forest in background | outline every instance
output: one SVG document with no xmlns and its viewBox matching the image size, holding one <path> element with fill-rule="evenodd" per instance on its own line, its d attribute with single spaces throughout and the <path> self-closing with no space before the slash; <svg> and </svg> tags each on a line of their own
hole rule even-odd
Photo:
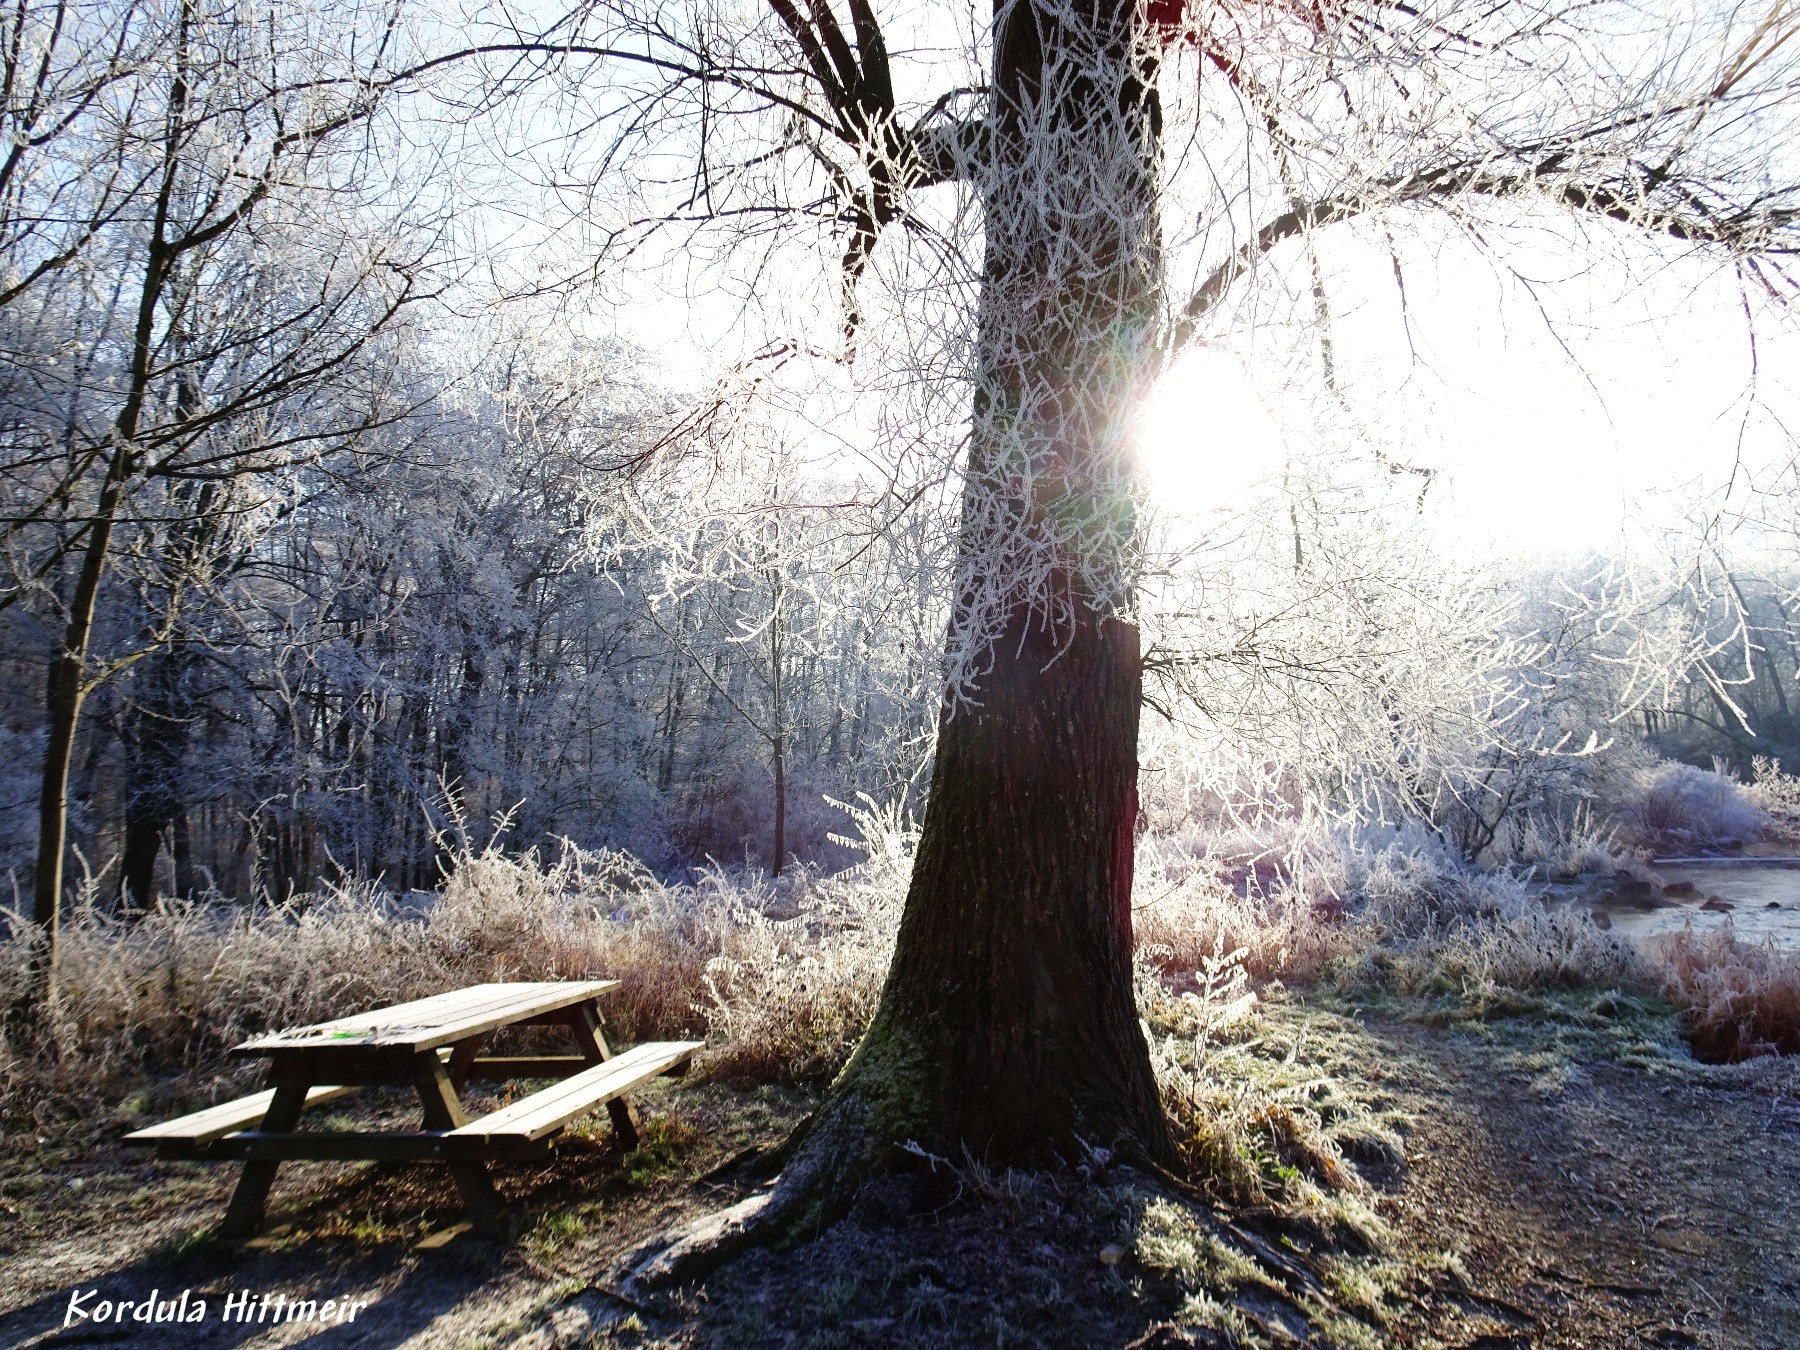
<svg viewBox="0 0 1800 1350">
<path fill-rule="evenodd" d="M 109 904 L 147 909 L 166 896 L 278 900 L 344 878 L 374 878 L 401 893 L 438 884 L 449 823 L 505 820 L 512 847 L 618 847 L 674 880 L 695 867 L 847 866 L 836 799 L 920 815 L 943 682 L 967 678 L 943 653 L 965 437 L 974 226 L 963 214 L 926 215 L 958 254 L 904 241 L 875 261 L 844 352 L 785 336 L 695 381 L 598 332 L 619 289 L 556 276 L 555 232 L 581 220 L 551 183 L 505 284 L 486 278 L 512 145 L 574 145 L 551 115 L 575 94 L 549 70 L 516 79 L 404 61 L 444 38 L 440 15 L 384 9 L 49 3 L 12 16 L 11 155 L 0 169 L 0 377 L 5 579 L 0 601 L 0 861 L 21 898 L 33 888 L 46 793 L 65 776 L 70 863 Z M 1682 776 L 1659 757 L 1752 778 L 1755 763 L 1800 757 L 1792 474 L 1661 523 L 1624 554 L 1514 563 L 1457 558 L 1418 525 L 1430 484 L 1359 423 L 1341 381 L 1318 246 L 1307 236 L 1302 265 L 1260 273 L 1207 322 L 1223 331 L 1255 313 L 1265 399 L 1287 402 L 1288 462 L 1253 494 L 1198 524 L 1166 500 L 1139 556 L 1152 735 L 1143 790 L 1150 828 L 1226 830 L 1292 816 L 1357 829 L 1421 828 L 1459 858 L 1492 867 L 1578 852 L 1587 836 L 1644 845 L 1645 794 Z M 783 270 L 781 247 L 748 230 L 725 241 L 724 313 L 775 313 L 731 261 L 766 247 L 796 330 L 833 326 L 836 296 Z M 662 143 L 683 145 L 698 124 L 676 104 Z M 626 184 L 612 210 L 661 190 L 649 174 Z"/>
<path fill-rule="evenodd" d="M 406 389 L 403 409 L 339 408 L 356 427 L 302 462 L 147 483 L 124 518 L 96 611 L 97 676 L 72 757 L 71 840 L 99 892 L 129 909 L 170 896 L 281 899 L 345 878 L 375 878 L 400 892 L 437 886 L 451 825 L 505 821 L 509 847 L 620 848 L 672 880 L 699 868 L 843 868 L 857 856 L 833 841 L 858 795 L 916 817 L 929 770 L 944 621 L 942 493 L 898 504 L 785 452 L 764 423 L 710 439 L 630 349 L 607 343 L 554 346 L 472 326 L 439 328 L 383 355 L 382 396 Z M 1223 833 L 1293 817 L 1384 829 L 1418 825 L 1470 864 L 1549 863 L 1611 838 L 1615 852 L 1683 844 L 1644 802 L 1658 790 L 1729 796 L 1700 773 L 1718 767 L 1742 782 L 1800 753 L 1790 694 L 1800 656 L 1789 542 L 1758 521 L 1720 540 L 1670 530 L 1663 557 L 1580 557 L 1560 563 L 1459 562 L 1418 537 L 1416 489 L 1350 456 L 1268 489 L 1224 526 L 1172 543 L 1145 610 L 1151 718 L 1143 788 L 1149 829 Z M 16 464 L 5 645 L 4 867 L 29 892 L 49 672 L 80 565 L 80 498 L 54 495 L 67 452 Z M 40 422 L 19 417 L 13 432 L 45 446 L 111 414 L 118 379 L 99 340 Z M 37 335 L 61 352 L 80 351 L 78 331 Z"/>
</svg>

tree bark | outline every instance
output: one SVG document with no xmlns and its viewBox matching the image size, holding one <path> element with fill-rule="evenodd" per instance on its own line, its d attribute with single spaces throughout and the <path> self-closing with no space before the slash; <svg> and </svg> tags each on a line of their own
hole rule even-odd
<svg viewBox="0 0 1800 1350">
<path fill-rule="evenodd" d="M 787 765 L 786 711 L 784 695 L 783 592 L 778 576 L 772 574 L 772 611 L 769 624 L 770 684 L 770 715 L 773 729 L 770 738 L 774 800 L 772 876 L 780 876 L 787 857 L 786 827 L 787 797 L 786 769 Z"/>
<path fill-rule="evenodd" d="M 1083 623 L 1072 636 L 1023 623 L 1010 634 L 981 690 L 987 712 L 944 716 L 918 856 L 888 983 L 866 1048 L 883 1060 L 902 1045 L 912 1066 L 910 1126 L 936 1149 L 968 1149 L 988 1162 L 1031 1165 L 1079 1155 L 1085 1146 L 1123 1148 L 1162 1164 L 1169 1160 L 1167 1133 L 1132 993 L 1130 903 L 1136 811 L 1136 740 L 1140 683 L 1136 629 L 1121 619 Z"/>
<path fill-rule="evenodd" d="M 179 147 L 173 136 L 166 145 L 136 307 L 125 397 L 113 425 L 111 452 L 96 501 L 80 572 L 67 616 L 61 651 L 53 667 L 46 747 L 40 785 L 40 828 L 34 879 L 33 920 L 38 929 L 29 999 L 40 993 L 53 999 L 59 947 L 60 904 L 67 833 L 69 767 L 81 708 L 87 692 L 89 656 L 99 592 L 121 503 L 137 469 L 135 443 L 151 380 L 152 350 L 157 315 L 174 257 L 168 242 L 168 227 L 179 162 Z M 186 60 L 188 11 L 183 8 L 177 42 L 182 55 L 172 80 L 169 98 L 170 127 L 179 127 L 185 114 L 188 94 Z"/>
<path fill-rule="evenodd" d="M 959 592 L 951 626 L 952 696 L 940 714 L 937 758 L 911 888 L 880 1010 L 844 1081 L 851 1091 L 868 1066 L 907 1064 L 908 1130 L 999 1164 L 1036 1164 L 1094 1147 L 1122 1147 L 1158 1164 L 1170 1160 L 1169 1137 L 1133 998 L 1131 909 L 1141 668 L 1134 611 L 1136 529 L 1130 425 L 1157 364 L 1162 291 L 1155 70 L 1130 0 L 1002 6 L 995 50 L 992 152 L 985 183 L 986 246 L 972 443 L 959 548 Z"/>
<path fill-rule="evenodd" d="M 116 444 L 100 491 L 66 621 L 61 652 L 53 666 L 46 743 L 40 786 L 39 835 L 34 876 L 33 919 L 38 930 L 31 985 L 34 990 L 53 995 L 59 943 L 60 905 L 67 838 L 69 773 L 81 708 L 87 692 L 87 659 L 99 592 L 118 510 L 129 473 L 128 446 Z"/>
<path fill-rule="evenodd" d="M 970 455 L 958 545 L 958 586 L 948 638 L 950 692 L 941 711 L 931 792 L 893 961 L 873 1023 L 823 1105 L 791 1146 L 780 1184 L 709 1235 L 677 1244 L 641 1272 L 646 1281 L 689 1278 L 747 1242 L 805 1234 L 840 1210 L 865 1175 L 911 1161 L 905 1143 L 994 1165 L 1036 1166 L 1109 1148 L 1154 1166 L 1171 1166 L 1174 1153 L 1133 997 L 1131 907 L 1141 666 L 1134 610 L 1137 534 L 1131 425 L 1160 359 L 1162 268 L 1158 191 L 1160 115 L 1138 7 L 1129 0 L 1001 1 L 995 45 L 991 153 L 981 171 L 986 245 Z"/>
<path fill-rule="evenodd" d="M 772 876 L 779 876 L 783 870 L 787 855 L 786 828 L 787 799 L 785 738 L 777 734 L 771 744 L 774 803 Z"/>
</svg>

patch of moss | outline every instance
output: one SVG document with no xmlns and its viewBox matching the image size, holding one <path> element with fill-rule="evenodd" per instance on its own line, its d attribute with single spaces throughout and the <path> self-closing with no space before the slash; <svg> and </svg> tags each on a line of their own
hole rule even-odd
<svg viewBox="0 0 1800 1350">
<path fill-rule="evenodd" d="M 1254 1261 L 1203 1229 L 1190 1210 L 1160 1197 L 1145 1207 L 1134 1235 L 1133 1250 L 1138 1261 L 1147 1268 L 1172 1276 L 1187 1290 L 1231 1290 L 1246 1282 L 1268 1279 Z"/>
</svg>

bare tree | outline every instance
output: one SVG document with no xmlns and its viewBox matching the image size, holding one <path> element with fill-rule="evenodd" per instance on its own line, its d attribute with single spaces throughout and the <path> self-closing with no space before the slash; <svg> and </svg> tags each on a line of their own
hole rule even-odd
<svg viewBox="0 0 1800 1350">
<path fill-rule="evenodd" d="M 42 385 L 58 385 L 67 416 L 60 435 L 8 454 L 8 477 L 22 491 L 10 525 L 27 529 L 52 511 L 69 524 L 24 579 L 27 589 L 66 553 L 78 560 L 61 608 L 62 638 L 51 676 L 33 905 L 47 977 L 54 969 L 65 843 L 70 759 L 83 700 L 106 671 L 89 665 L 100 590 L 122 525 L 145 484 L 175 485 L 166 500 L 187 499 L 198 513 L 225 508 L 232 494 L 221 488 L 290 467 L 386 415 L 378 370 L 356 371 L 376 339 L 418 295 L 423 243 L 355 217 L 357 165 L 326 150 L 330 137 L 367 121 L 386 78 L 383 53 L 393 13 L 316 14 L 174 1 L 130 10 L 135 42 L 108 59 L 92 97 L 73 96 L 60 133 L 118 149 L 103 186 L 38 182 L 22 198 L 48 221 L 58 192 L 98 194 L 78 215 L 79 227 L 44 243 L 45 232 L 28 213 L 15 212 L 16 289 L 29 282 L 53 319 L 58 298 L 44 289 L 54 275 L 111 281 L 107 303 L 75 309 L 87 319 L 61 345 L 86 346 L 86 361 L 46 361 L 30 373 Z M 328 377 L 340 395 L 363 381 L 361 400 L 318 396 Z M 55 481 L 32 500 L 31 487 L 46 476 Z"/>
</svg>

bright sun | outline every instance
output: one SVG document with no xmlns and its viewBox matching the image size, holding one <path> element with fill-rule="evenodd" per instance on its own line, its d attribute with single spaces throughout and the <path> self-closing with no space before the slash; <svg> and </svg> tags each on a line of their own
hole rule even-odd
<svg viewBox="0 0 1800 1350">
<path fill-rule="evenodd" d="M 1235 357 L 1204 347 L 1192 347 L 1180 356 L 1157 384 L 1139 417 L 1139 456 L 1151 500 L 1158 510 L 1184 516 L 1237 506 L 1248 490 L 1280 472 L 1287 456 L 1281 432 L 1255 395 L 1248 372 Z"/>
</svg>

